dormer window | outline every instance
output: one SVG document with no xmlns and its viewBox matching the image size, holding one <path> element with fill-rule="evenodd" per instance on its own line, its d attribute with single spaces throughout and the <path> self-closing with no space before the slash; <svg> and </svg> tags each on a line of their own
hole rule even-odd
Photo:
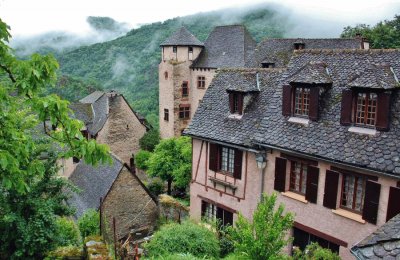
<svg viewBox="0 0 400 260">
<path fill-rule="evenodd" d="M 304 117 L 317 122 L 319 115 L 318 105 L 319 107 L 319 95 L 320 89 L 317 85 L 309 87 L 285 85 L 283 86 L 282 107 L 282 113 L 284 116 L 299 117 Z"/>
<path fill-rule="evenodd" d="M 294 111 L 294 115 L 299 116 L 304 116 L 308 117 L 309 116 L 310 96 L 310 88 L 306 88 L 302 87 L 304 88 L 295 88 L 295 98 Z"/>
<path fill-rule="evenodd" d="M 189 46 L 188 48 L 188 52 L 189 54 L 193 53 L 193 47 Z"/>
<path fill-rule="evenodd" d="M 275 68 L 275 63 L 267 62 L 263 62 L 261 63 L 262 67 L 263 68 Z"/>
<path fill-rule="evenodd" d="M 305 44 L 303 43 L 299 43 L 301 42 L 297 43 L 294 43 L 294 49 L 297 50 L 301 50 L 305 48 Z"/>
<path fill-rule="evenodd" d="M 358 125 L 375 126 L 376 122 L 377 108 L 377 94 L 375 93 L 358 93 L 357 96 L 357 102 L 354 115 L 355 115 L 354 123 Z"/>
<path fill-rule="evenodd" d="M 242 115 L 243 107 L 243 94 L 239 92 L 230 92 L 229 95 L 230 110 L 231 114 L 237 114 Z"/>
</svg>

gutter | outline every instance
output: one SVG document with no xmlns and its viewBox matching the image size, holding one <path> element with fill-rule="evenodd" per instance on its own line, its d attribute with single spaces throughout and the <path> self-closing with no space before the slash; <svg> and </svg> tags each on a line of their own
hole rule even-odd
<svg viewBox="0 0 400 260">
<path fill-rule="evenodd" d="M 341 162 L 334 160 L 312 155 L 306 154 L 304 153 L 291 150 L 277 146 L 264 144 L 258 142 L 253 144 L 260 146 L 258 147 L 262 147 L 276 150 L 292 155 L 305 158 L 308 159 L 317 160 L 346 167 L 356 170 L 363 171 L 372 174 L 378 175 L 382 175 L 388 177 L 399 179 L 399 176 L 394 174 L 390 174 L 385 172 L 375 170 L 368 168 Z"/>
</svg>

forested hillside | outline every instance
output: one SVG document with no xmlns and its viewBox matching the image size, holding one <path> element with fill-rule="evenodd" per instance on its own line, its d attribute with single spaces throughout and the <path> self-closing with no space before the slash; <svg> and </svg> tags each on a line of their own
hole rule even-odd
<svg viewBox="0 0 400 260">
<path fill-rule="evenodd" d="M 116 90 L 124 94 L 135 110 L 145 116 L 151 124 L 158 126 L 158 66 L 161 56 L 159 44 L 163 41 L 172 33 L 183 25 L 189 29 L 199 40 L 204 41 L 212 29 L 217 25 L 232 24 L 244 24 L 248 29 L 254 38 L 258 41 L 265 37 L 283 37 L 288 25 L 283 15 L 266 6 L 258 6 L 251 9 L 244 10 L 234 9 L 211 12 L 176 18 L 165 21 L 142 26 L 129 32 L 124 36 L 114 40 L 83 47 L 58 55 L 62 74 L 96 81 L 102 84 L 104 88 Z"/>
</svg>

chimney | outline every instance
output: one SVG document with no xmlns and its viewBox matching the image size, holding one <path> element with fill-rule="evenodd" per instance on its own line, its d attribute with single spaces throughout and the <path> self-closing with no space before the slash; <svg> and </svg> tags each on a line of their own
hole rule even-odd
<svg viewBox="0 0 400 260">
<path fill-rule="evenodd" d="M 131 173 L 135 175 L 136 175 L 136 171 L 134 159 L 134 155 L 132 153 L 132 157 L 130 159 L 130 165 Z"/>
</svg>

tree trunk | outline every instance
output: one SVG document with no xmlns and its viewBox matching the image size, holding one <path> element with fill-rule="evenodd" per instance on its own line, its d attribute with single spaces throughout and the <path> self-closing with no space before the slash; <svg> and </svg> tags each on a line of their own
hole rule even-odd
<svg viewBox="0 0 400 260">
<path fill-rule="evenodd" d="M 170 195 L 171 195 L 171 192 L 172 180 L 168 180 L 167 182 L 168 182 L 167 194 Z"/>
</svg>

